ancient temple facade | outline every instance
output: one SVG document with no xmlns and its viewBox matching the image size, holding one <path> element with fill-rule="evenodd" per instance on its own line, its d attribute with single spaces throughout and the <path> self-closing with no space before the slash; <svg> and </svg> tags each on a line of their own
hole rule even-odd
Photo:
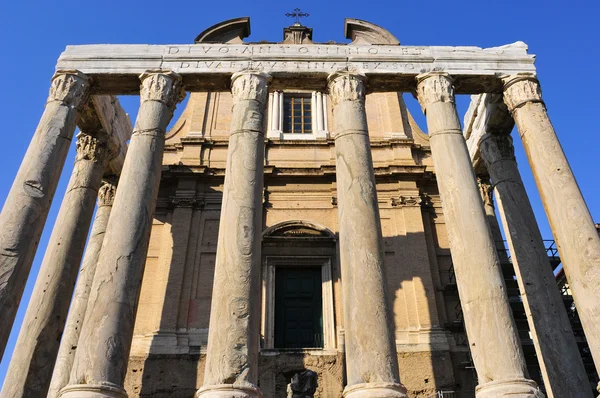
<svg viewBox="0 0 600 398">
<path fill-rule="evenodd" d="M 11 325 L 57 182 L 76 124 L 79 128 L 75 168 L 50 241 L 2 392 L 1 398 L 40 396 L 72 398 L 127 397 L 225 398 L 276 397 L 593 397 L 593 360 L 600 361 L 600 238 L 549 120 L 527 46 L 520 42 L 496 48 L 403 46 L 389 31 L 366 21 L 347 19 L 344 28 L 349 44 L 313 43 L 312 29 L 297 23 L 285 29 L 281 43 L 249 43 L 249 18 L 237 18 L 206 29 L 189 45 L 151 46 L 70 46 L 60 57 L 45 112 L 0 218 L 0 269 L 8 276 L 0 287 L 3 323 Z M 550 258 L 539 232 L 513 155 L 511 132 L 516 125 L 530 161 L 558 247 Z M 553 273 L 559 257 L 587 340 L 575 336 Z M 134 128 L 114 95 L 139 93 L 141 104 Z M 415 95 L 427 117 L 427 127 L 418 125 L 404 103 L 406 95 Z M 474 94 L 467 114 L 459 117 L 455 104 L 455 94 Z M 179 118 L 167 129 L 177 104 L 188 96 Z M 511 255 L 507 255 L 496 213 L 501 217 Z M 3 329 L 0 341 L 3 349 L 9 332 Z M 84 253 L 85 239 L 91 224 L 91 235 Z"/>
</svg>

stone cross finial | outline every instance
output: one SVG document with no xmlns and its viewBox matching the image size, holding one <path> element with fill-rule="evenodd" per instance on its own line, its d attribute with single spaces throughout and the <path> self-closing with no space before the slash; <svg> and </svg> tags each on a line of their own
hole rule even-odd
<svg viewBox="0 0 600 398">
<path fill-rule="evenodd" d="M 303 17 L 307 17 L 310 15 L 307 13 L 302 12 L 299 8 L 295 8 L 293 12 L 291 13 L 286 13 L 285 16 L 290 17 L 295 17 L 295 24 L 297 25 L 301 25 L 300 22 L 299 18 Z"/>
</svg>

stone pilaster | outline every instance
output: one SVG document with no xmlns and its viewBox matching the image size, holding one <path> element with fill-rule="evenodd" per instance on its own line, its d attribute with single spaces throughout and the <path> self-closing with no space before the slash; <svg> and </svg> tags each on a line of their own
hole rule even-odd
<svg viewBox="0 0 600 398">
<path fill-rule="evenodd" d="M 220 397 L 224 398 L 261 397 L 263 393 L 257 388 L 259 339 L 261 246 L 264 148 L 264 122 L 269 76 L 256 72 L 247 71 L 232 75 L 233 109 L 218 239 L 205 373 L 203 387 L 197 392 L 196 397 Z"/>
<path fill-rule="evenodd" d="M 343 307 L 345 331 L 345 348 L 347 385 L 342 396 L 351 398 L 374 397 L 407 397 L 405 387 L 400 383 L 394 337 L 394 331 L 386 288 L 381 224 L 365 109 L 365 76 L 342 72 L 330 76 L 328 83 L 334 111 L 336 160 L 336 174 L 338 198 L 340 242 L 340 256 L 343 296 Z"/>
<path fill-rule="evenodd" d="M 440 72 L 433 72 L 417 76 L 417 92 L 419 101 L 426 116 L 434 165 L 448 232 L 456 277 L 470 347 L 479 381 L 476 394 L 478 398 L 496 397 L 506 395 L 523 398 L 543 396 L 534 382 L 525 378 L 526 368 L 523 355 L 508 301 L 500 265 L 486 217 L 455 105 L 453 84 L 450 75 Z"/>
<path fill-rule="evenodd" d="M 498 200 L 498 207 L 500 215 L 507 231 L 507 238 L 516 275 L 538 359 L 542 372 L 548 396 L 553 397 L 592 397 L 591 391 L 582 387 L 588 383 L 586 372 L 570 324 L 561 295 L 558 289 L 537 223 L 517 166 L 510 136 L 485 134 L 480 141 L 480 150 L 481 156 L 494 183 Z"/>
<path fill-rule="evenodd" d="M 43 114 L 0 214 L 0 309 L 0 357 L 3 354 L 31 267 L 39 241 L 76 126 L 77 111 L 85 102 L 89 93 L 90 81 L 86 76 L 77 71 L 58 71 L 53 77 L 49 95 Z"/>
<path fill-rule="evenodd" d="M 95 201 L 109 157 L 105 142 L 91 135 L 82 133 L 77 136 L 76 149 L 76 159 L 73 171 L 51 235 L 29 303 L 0 396 L 4 398 L 23 396 L 43 396 L 47 394 L 53 368 L 70 305 L 75 284 L 95 206 Z"/>
<path fill-rule="evenodd" d="M 515 121 L 551 226 L 565 271 L 596 367 L 600 366 L 600 239 L 588 209 L 549 118 L 542 98 L 539 82 L 533 74 L 518 74 L 504 78 L 504 100 Z"/>
<path fill-rule="evenodd" d="M 183 97 L 181 78 L 173 72 L 151 71 L 141 75 L 140 108 L 126 157 L 103 243 L 108 250 L 101 250 L 69 382 L 58 394 L 62 397 L 127 397 L 123 387 L 129 355 L 142 277 L 147 253 L 152 222 L 161 174 L 165 132 L 176 105 Z"/>
<path fill-rule="evenodd" d="M 88 303 L 90 293 L 103 241 L 116 192 L 116 178 L 111 178 L 103 183 L 98 192 L 98 206 L 92 228 L 75 288 L 72 301 L 57 357 L 48 393 L 48 398 L 57 398 L 60 389 L 68 384 L 75 354 Z"/>
</svg>

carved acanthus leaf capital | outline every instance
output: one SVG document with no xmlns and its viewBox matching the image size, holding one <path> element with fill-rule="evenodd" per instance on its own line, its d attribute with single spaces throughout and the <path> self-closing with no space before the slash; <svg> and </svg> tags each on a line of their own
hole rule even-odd
<svg viewBox="0 0 600 398">
<path fill-rule="evenodd" d="M 501 77 L 504 83 L 504 100 L 510 112 L 529 102 L 543 102 L 540 84 L 536 77 L 536 75 L 532 73 L 519 73 L 519 74 Z"/>
<path fill-rule="evenodd" d="M 99 190 L 98 195 L 98 206 L 112 206 L 115 198 L 117 188 L 116 183 L 112 181 L 105 180 Z"/>
<path fill-rule="evenodd" d="M 478 188 L 479 186 L 481 196 L 485 206 L 494 206 L 493 195 L 493 186 L 490 181 L 489 177 L 485 176 L 481 176 L 477 178 Z"/>
<path fill-rule="evenodd" d="M 336 72 L 328 77 L 328 84 L 330 97 L 332 101 L 332 105 L 335 107 L 343 101 L 358 101 L 364 104 L 366 92 L 366 76 L 361 74 L 349 72 L 345 72 Z"/>
<path fill-rule="evenodd" d="M 485 134 L 481 139 L 479 145 L 481 155 L 489 168 L 494 163 L 500 160 L 515 160 L 513 141 L 511 136 L 509 135 Z"/>
<path fill-rule="evenodd" d="M 232 89 L 232 94 L 235 102 L 242 100 L 256 100 L 262 104 L 266 104 L 268 95 L 268 86 L 271 79 L 270 75 L 257 71 L 244 71 L 233 74 L 231 79 Z"/>
<path fill-rule="evenodd" d="M 143 73 L 140 77 L 141 82 L 140 91 L 141 102 L 150 100 L 164 103 L 169 109 L 174 110 L 176 105 L 185 98 L 185 91 L 182 82 L 181 76 L 171 71 L 154 71 L 150 70 Z"/>
<path fill-rule="evenodd" d="M 426 113 L 426 110 L 429 105 L 436 102 L 455 102 L 453 80 L 448 73 L 442 72 L 429 72 L 417 76 L 417 98 L 421 106 L 423 112 Z"/>
<path fill-rule="evenodd" d="M 95 163 L 100 163 L 105 165 L 109 157 L 109 151 L 105 142 L 91 135 L 83 133 L 77 134 L 76 149 L 76 161 L 85 160 L 93 161 Z"/>
<path fill-rule="evenodd" d="M 59 101 L 64 103 L 69 106 L 79 108 L 85 104 L 90 93 L 91 79 L 82 73 L 76 70 L 59 70 L 54 75 L 52 79 L 48 98 L 48 102 Z"/>
</svg>

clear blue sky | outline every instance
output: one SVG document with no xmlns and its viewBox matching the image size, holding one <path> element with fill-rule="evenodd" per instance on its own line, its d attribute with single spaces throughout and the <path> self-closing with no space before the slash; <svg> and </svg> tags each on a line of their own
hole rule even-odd
<svg viewBox="0 0 600 398">
<path fill-rule="evenodd" d="M 529 52 L 537 55 L 536 65 L 550 115 L 594 219 L 600 221 L 600 189 L 597 182 L 600 129 L 597 121 L 600 116 L 600 81 L 598 77 L 600 28 L 597 18 L 600 8 L 595 0 L 560 1 L 555 0 L 421 1 L 356 1 L 334 2 L 307 0 L 295 2 L 270 2 L 229 0 L 220 2 L 188 1 L 116 1 L 112 0 L 82 1 L 65 0 L 58 2 L 38 1 L 4 1 L 0 3 L 0 58 L 4 66 L 0 99 L 1 141 L 0 148 L 0 206 L 3 203 L 43 110 L 56 60 L 67 44 L 117 43 L 172 44 L 191 44 L 198 33 L 222 20 L 243 16 L 251 17 L 251 41 L 281 41 L 283 28 L 292 22 L 283 15 L 298 6 L 311 15 L 302 22 L 314 29 L 314 41 L 344 41 L 343 30 L 344 18 L 349 17 L 366 20 L 386 27 L 405 45 L 470 45 L 488 48 L 522 40 L 529 45 Z M 0 384 L 4 377 L 28 300 L 69 176 L 74 156 L 71 150 L 35 260 L 30 278 L 4 359 L 0 365 Z M 544 238 L 551 238 L 545 215 L 518 138 L 515 137 L 517 156 Z M 138 98 L 121 99 L 133 121 L 137 112 Z M 411 100 L 410 109 L 421 124 L 423 120 L 415 103 Z M 467 102 L 460 100 L 458 109 L 464 114 Z"/>
</svg>

